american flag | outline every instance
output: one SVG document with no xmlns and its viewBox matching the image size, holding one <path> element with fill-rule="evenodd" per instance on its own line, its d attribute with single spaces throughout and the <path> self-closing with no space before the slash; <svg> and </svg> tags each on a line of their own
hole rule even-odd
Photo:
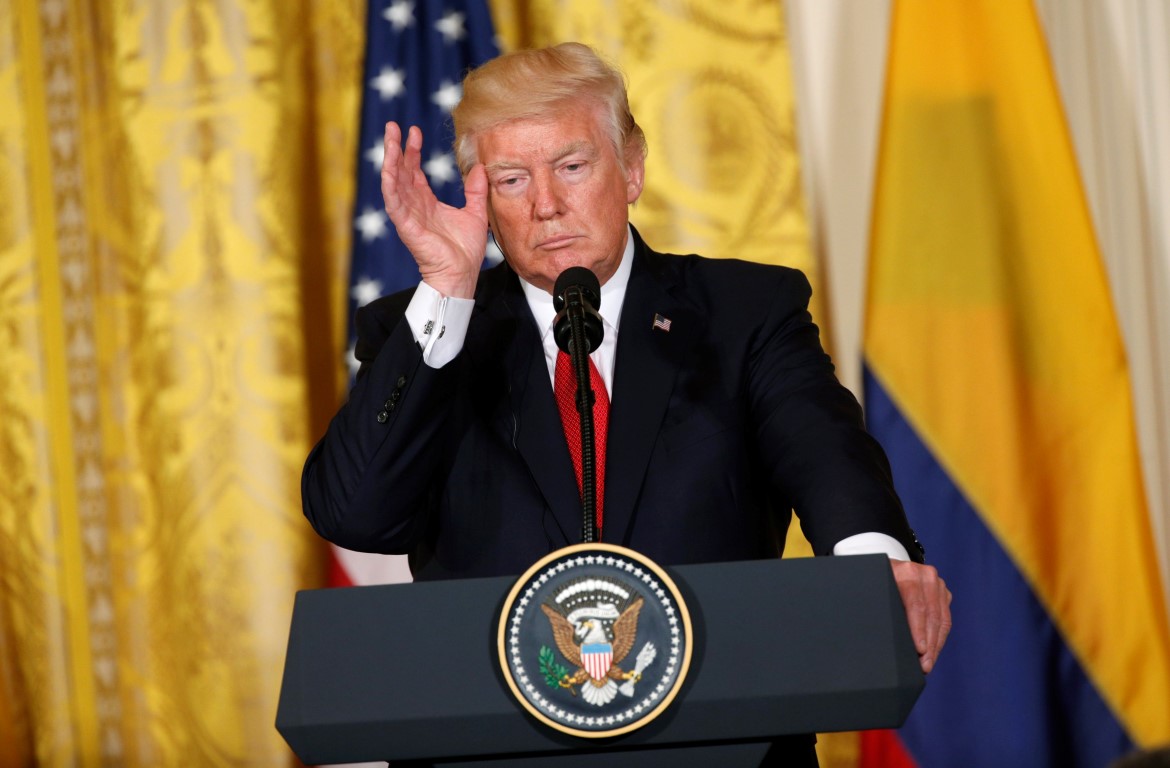
<svg viewBox="0 0 1170 768">
<path fill-rule="evenodd" d="M 391 120 L 397 121 L 405 131 L 412 124 L 423 130 L 423 168 L 439 200 L 458 207 L 464 204 L 461 180 L 452 149 L 453 132 L 450 113 L 461 97 L 461 82 L 467 71 L 498 55 L 493 26 L 485 0 L 371 0 L 368 6 L 367 41 L 354 215 L 354 232 L 349 295 L 349 318 L 357 308 L 383 295 L 414 286 L 421 279 L 415 262 L 398 238 L 384 208 L 380 186 L 384 125 Z M 340 567 L 332 570 L 335 585 L 401 579 L 406 566 L 381 556 L 361 556 L 335 549 Z M 354 328 L 351 323 L 346 356 L 351 378 L 357 371 Z"/>
</svg>

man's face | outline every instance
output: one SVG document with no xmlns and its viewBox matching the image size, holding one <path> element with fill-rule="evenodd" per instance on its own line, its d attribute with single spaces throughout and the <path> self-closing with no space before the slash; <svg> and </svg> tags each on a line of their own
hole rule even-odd
<svg viewBox="0 0 1170 768">
<path fill-rule="evenodd" d="M 569 106 L 550 119 L 513 121 L 501 125 L 476 137 L 478 158 L 486 167 L 489 183 L 489 224 L 511 267 L 528 282 L 551 293 L 558 275 L 570 266 L 583 266 L 593 271 L 603 285 L 616 272 L 627 238 L 628 205 L 639 197 L 643 181 L 643 158 L 629 158 L 624 172 L 599 118 L 600 110 L 593 104 Z"/>
</svg>

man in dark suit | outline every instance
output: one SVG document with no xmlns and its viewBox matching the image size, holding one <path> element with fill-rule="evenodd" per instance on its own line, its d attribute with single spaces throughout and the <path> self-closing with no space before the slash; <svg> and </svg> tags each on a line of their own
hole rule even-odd
<svg viewBox="0 0 1170 768">
<path fill-rule="evenodd" d="M 387 213 L 421 269 L 418 289 L 376 301 L 359 312 L 357 355 L 362 365 L 349 399 L 307 461 L 303 481 L 304 511 L 320 535 L 348 549 L 409 554 L 416 579 L 518 574 L 543 554 L 579 541 L 581 499 L 552 386 L 557 366 L 550 295 L 556 278 L 568 267 L 585 266 L 600 280 L 604 338 L 592 357 L 599 396 L 609 403 L 600 540 L 628 546 L 665 565 L 778 556 L 793 508 L 817 554 L 888 553 L 925 671 L 929 671 L 949 631 L 949 591 L 923 557 L 896 497 L 885 456 L 862 427 L 860 407 L 836 380 L 806 308 L 811 290 L 801 273 L 780 267 L 655 253 L 628 224 L 628 208 L 642 192 L 646 143 L 629 110 L 622 78 L 584 45 L 565 45 L 501 57 L 469 74 L 455 114 L 456 148 L 468 202 L 461 210 L 437 203 L 420 168 L 422 133 L 411 127 L 403 149 L 400 126 L 387 125 L 382 176 Z M 507 263 L 480 273 L 489 228 Z"/>
</svg>

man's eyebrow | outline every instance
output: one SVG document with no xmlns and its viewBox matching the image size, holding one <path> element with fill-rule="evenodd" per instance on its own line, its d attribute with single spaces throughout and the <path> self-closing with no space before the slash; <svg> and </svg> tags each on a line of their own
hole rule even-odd
<svg viewBox="0 0 1170 768">
<path fill-rule="evenodd" d="M 596 150 L 590 142 L 583 140 L 571 142 L 556 149 L 548 155 L 550 162 L 555 163 L 568 156 L 580 152 L 592 157 L 597 154 Z M 525 168 L 525 164 L 519 161 L 504 159 L 484 166 L 487 173 Z"/>
<path fill-rule="evenodd" d="M 485 166 L 485 170 L 489 173 L 494 171 L 520 169 L 524 167 L 523 163 L 512 161 L 504 160 L 492 163 Z"/>
<path fill-rule="evenodd" d="M 551 156 L 553 163 L 565 157 L 579 152 L 583 152 L 589 155 L 597 154 L 589 142 L 582 140 L 578 140 L 563 146 L 554 152 Z"/>
</svg>

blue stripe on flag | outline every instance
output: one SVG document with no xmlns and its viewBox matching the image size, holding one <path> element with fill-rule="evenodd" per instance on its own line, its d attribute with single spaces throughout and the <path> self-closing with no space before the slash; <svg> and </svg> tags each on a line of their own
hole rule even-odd
<svg viewBox="0 0 1170 768">
<path fill-rule="evenodd" d="M 1088 678 L 1051 619 L 1009 557 L 867 368 L 864 382 L 868 427 L 889 454 L 898 491 L 911 523 L 927 548 L 928 562 L 938 567 L 954 596 L 952 611 L 955 626 L 923 693 L 899 735 L 921 768 L 972 766 L 1002 768 L 1043 766 L 1100 767 L 1133 749 L 1133 743 Z"/>
</svg>

